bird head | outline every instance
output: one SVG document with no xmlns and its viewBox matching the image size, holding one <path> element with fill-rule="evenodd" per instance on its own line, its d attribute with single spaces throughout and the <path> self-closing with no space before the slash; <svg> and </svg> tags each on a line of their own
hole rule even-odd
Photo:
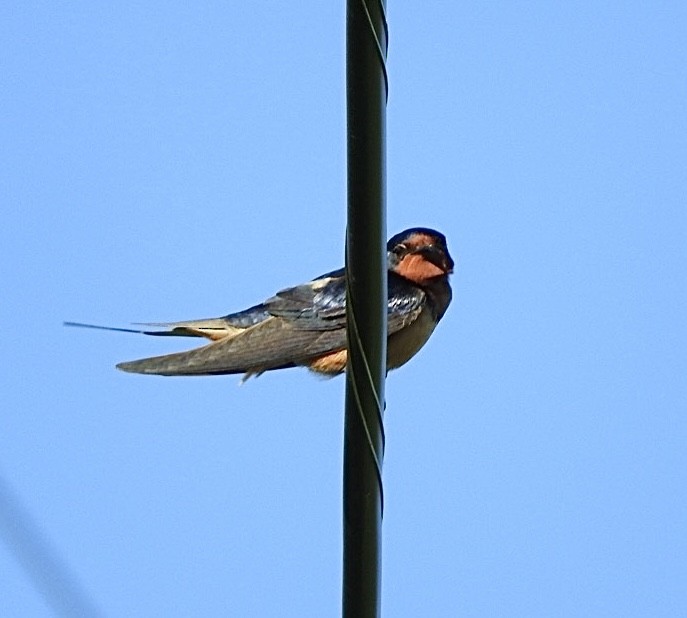
<svg viewBox="0 0 687 618">
<path fill-rule="evenodd" d="M 453 272 L 454 262 L 448 251 L 445 236 L 436 230 L 418 227 L 409 229 L 395 235 L 389 240 L 387 245 L 389 269 L 401 276 L 416 283 L 421 284 L 436 278 L 445 277 Z"/>
</svg>

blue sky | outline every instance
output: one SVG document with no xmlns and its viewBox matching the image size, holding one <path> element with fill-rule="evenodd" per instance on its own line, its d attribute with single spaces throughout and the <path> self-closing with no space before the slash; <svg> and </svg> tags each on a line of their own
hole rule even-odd
<svg viewBox="0 0 687 618">
<path fill-rule="evenodd" d="M 234 311 L 342 264 L 345 215 L 344 3 L 65 3 L 9 1 L 0 10 L 0 149 L 2 320 L 0 475 L 87 595 L 105 616 L 336 616 L 340 612 L 343 379 L 321 380 L 300 369 L 264 376 L 239 387 L 235 377 L 173 379 L 126 375 L 113 369 L 116 362 L 183 348 L 186 342 L 62 328 L 63 319 L 113 324 L 207 317 Z M 384 616 L 687 616 L 687 302 L 687 7 L 680 2 L 389 3 L 388 235 L 417 224 L 443 230 L 456 261 L 453 304 L 425 350 L 387 380 L 383 602 Z M 6 542 L 0 544 L 0 614 L 10 617 L 51 616 L 51 610 Z"/>
</svg>

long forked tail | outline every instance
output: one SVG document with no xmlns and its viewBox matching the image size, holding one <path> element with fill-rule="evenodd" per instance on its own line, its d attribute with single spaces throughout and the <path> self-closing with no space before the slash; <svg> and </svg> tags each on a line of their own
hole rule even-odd
<svg viewBox="0 0 687 618">
<path fill-rule="evenodd" d="M 94 329 L 130 333 L 152 335 L 170 335 L 174 334 L 177 335 L 180 333 L 173 333 L 169 330 L 165 331 L 158 331 L 137 329 L 117 327 L 111 327 L 107 326 L 76 322 L 68 321 L 63 322 L 63 326 Z"/>
<path fill-rule="evenodd" d="M 170 336 L 203 337 L 214 341 L 238 334 L 244 329 L 233 325 L 224 317 L 179 322 L 161 323 L 144 323 L 134 324 L 151 328 L 140 329 L 104 326 L 70 321 L 64 322 L 64 326 L 86 328 L 119 332 L 123 332 L 156 336 Z"/>
</svg>

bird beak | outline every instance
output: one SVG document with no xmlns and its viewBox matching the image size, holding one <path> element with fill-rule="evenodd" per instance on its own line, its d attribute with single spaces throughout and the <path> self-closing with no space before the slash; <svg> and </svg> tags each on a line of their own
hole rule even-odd
<svg viewBox="0 0 687 618">
<path fill-rule="evenodd" d="M 423 257 L 439 268 L 447 274 L 453 274 L 454 263 L 451 257 L 443 250 L 434 246 L 430 245 L 422 247 L 413 252 L 423 255 Z"/>
</svg>

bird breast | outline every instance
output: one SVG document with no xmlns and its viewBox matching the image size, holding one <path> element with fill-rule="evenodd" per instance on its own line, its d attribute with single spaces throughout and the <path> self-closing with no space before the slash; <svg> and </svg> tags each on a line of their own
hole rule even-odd
<svg viewBox="0 0 687 618">
<path fill-rule="evenodd" d="M 387 371 L 401 366 L 409 360 L 422 348 L 429 338 L 436 326 L 436 321 L 428 307 L 425 306 L 415 321 L 390 336 L 387 345 Z"/>
</svg>

